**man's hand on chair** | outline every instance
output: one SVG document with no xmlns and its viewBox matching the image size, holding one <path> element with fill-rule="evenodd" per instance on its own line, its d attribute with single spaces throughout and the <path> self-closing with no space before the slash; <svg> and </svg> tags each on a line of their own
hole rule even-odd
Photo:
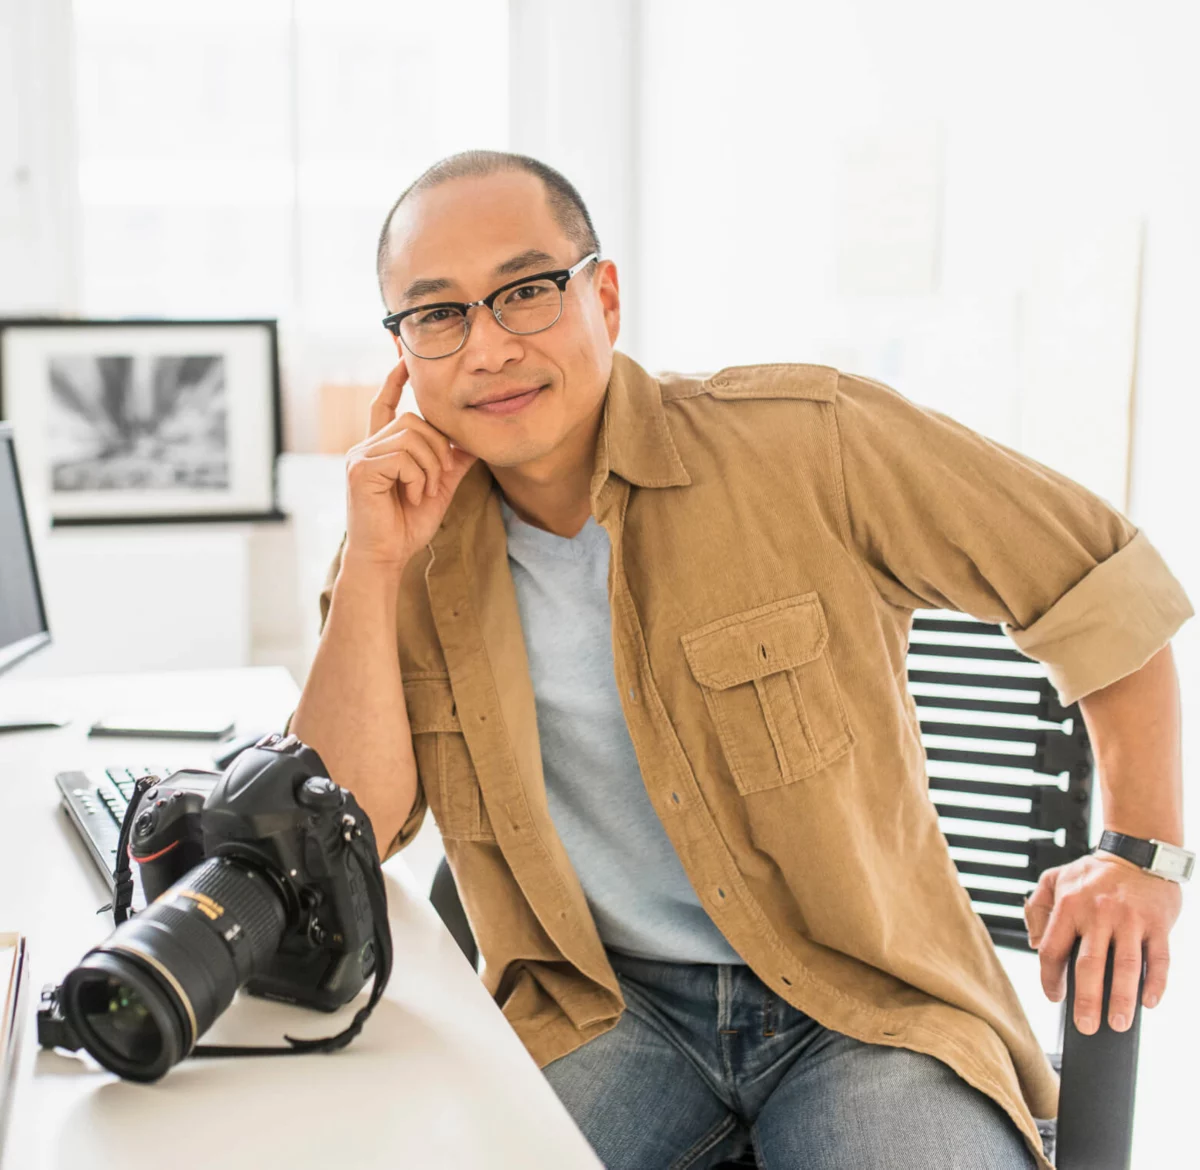
<svg viewBox="0 0 1200 1170">
<path fill-rule="evenodd" d="M 1111 943 L 1115 949 L 1108 1022 L 1112 1030 L 1125 1031 L 1132 1022 L 1144 952 L 1147 969 L 1142 1005 L 1152 1009 L 1164 995 L 1169 963 L 1168 933 L 1181 912 L 1182 894 L 1179 884 L 1151 875 L 1127 860 L 1099 852 L 1044 872 L 1034 892 L 1025 903 L 1025 919 L 1031 943 L 1039 952 L 1042 985 L 1050 1001 L 1060 1002 L 1066 994 L 1066 966 L 1077 935 L 1082 937 L 1075 973 L 1074 1025 L 1086 1035 L 1098 1031 L 1107 954 Z"/>
</svg>

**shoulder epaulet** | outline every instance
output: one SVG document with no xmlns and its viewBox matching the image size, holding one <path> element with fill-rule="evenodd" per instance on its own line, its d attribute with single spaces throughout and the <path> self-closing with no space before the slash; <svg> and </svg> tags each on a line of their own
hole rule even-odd
<svg viewBox="0 0 1200 1170">
<path fill-rule="evenodd" d="M 827 401 L 834 401 L 839 375 L 835 368 L 819 365 L 795 363 L 772 363 L 767 364 L 727 367 L 714 374 L 704 382 L 703 389 L 717 398 L 794 398 Z"/>
</svg>

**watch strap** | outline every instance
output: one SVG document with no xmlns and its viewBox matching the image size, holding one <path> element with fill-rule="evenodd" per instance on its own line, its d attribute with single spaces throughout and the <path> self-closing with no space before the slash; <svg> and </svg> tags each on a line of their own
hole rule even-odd
<svg viewBox="0 0 1200 1170">
<path fill-rule="evenodd" d="M 1139 866 L 1148 869 L 1154 861 L 1156 845 L 1150 841 L 1109 830 L 1105 830 L 1102 834 L 1097 848 L 1101 849 L 1130 861 Z"/>
</svg>

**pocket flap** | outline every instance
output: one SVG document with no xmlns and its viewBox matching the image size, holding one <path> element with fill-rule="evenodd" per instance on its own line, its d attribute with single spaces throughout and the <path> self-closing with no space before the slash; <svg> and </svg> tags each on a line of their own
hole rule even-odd
<svg viewBox="0 0 1200 1170">
<path fill-rule="evenodd" d="M 403 683 L 405 701 L 411 732 L 415 734 L 434 732 L 461 732 L 461 726 L 457 714 L 450 682 L 448 677 L 405 679 Z"/>
<path fill-rule="evenodd" d="M 689 666 L 697 682 L 714 689 L 723 689 L 812 661 L 823 652 L 828 635 L 824 614 L 818 595 L 814 592 L 720 619 L 683 636 L 682 641 Z"/>
</svg>

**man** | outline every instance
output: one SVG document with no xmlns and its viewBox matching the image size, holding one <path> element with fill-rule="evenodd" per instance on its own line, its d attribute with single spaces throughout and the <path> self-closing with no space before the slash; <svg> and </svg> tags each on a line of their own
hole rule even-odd
<svg viewBox="0 0 1200 1170">
<path fill-rule="evenodd" d="M 905 653 L 913 608 L 951 608 L 1002 623 L 1025 653 L 1046 663 L 1064 704 L 1080 699 L 1099 763 L 1107 828 L 1182 844 L 1178 695 L 1169 639 L 1194 610 L 1144 533 L 1082 486 L 876 383 L 817 366 L 770 365 L 656 379 L 614 348 L 620 321 L 619 281 L 576 191 L 560 174 L 525 156 L 470 151 L 434 165 L 398 200 L 381 233 L 378 274 L 400 360 L 372 405 L 368 437 L 347 457 L 348 529 L 321 600 L 323 636 L 290 729 L 319 751 L 337 781 L 356 792 L 389 854 L 406 845 L 432 808 L 484 961 L 483 982 L 609 1167 L 707 1167 L 752 1143 L 766 1166 L 785 1167 L 1046 1167 L 1033 1118 L 1055 1115 L 1057 1082 L 958 880 L 930 802 L 915 709 L 905 687 Z M 1075 1017 L 1085 1033 L 1097 1029 L 1104 954 L 1117 945 L 1110 1025 L 1128 1026 L 1144 947 L 1147 1007 L 1162 997 L 1179 886 L 1099 852 L 1048 874 L 1026 910 L 1049 998 L 1061 1000 L 1070 945 L 1082 934 Z M 697 329 L 711 312 L 735 321 L 752 309 L 711 289 L 698 299 Z M 408 383 L 424 416 L 394 413 Z"/>
</svg>

